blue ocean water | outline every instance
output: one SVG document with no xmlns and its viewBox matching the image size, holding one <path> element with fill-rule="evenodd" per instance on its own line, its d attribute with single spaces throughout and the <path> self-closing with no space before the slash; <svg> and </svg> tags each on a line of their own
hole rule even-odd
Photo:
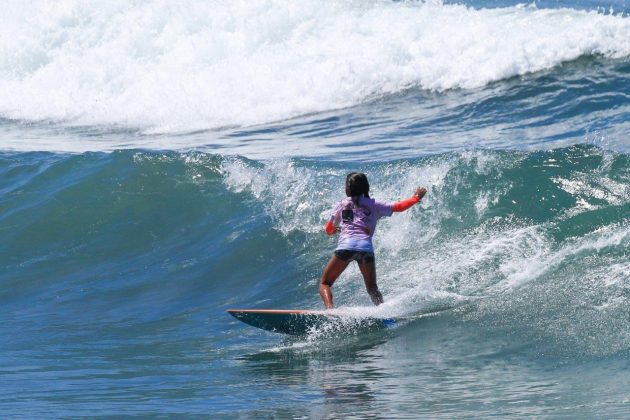
<svg viewBox="0 0 630 420">
<path fill-rule="evenodd" d="M 371 418 L 536 417 L 625 418 L 630 412 L 630 139 L 630 10 L 625 1 L 544 1 L 524 4 L 512 1 L 424 2 L 367 1 L 85 2 L 42 0 L 33 5 L 8 2 L 0 18 L 0 304 L 0 411 L 2 417 L 161 416 L 240 418 Z M 321 230 L 332 206 L 342 197 L 345 174 L 357 170 L 368 173 L 374 197 L 389 201 L 409 197 L 419 184 L 429 188 L 423 204 L 380 222 L 375 238 L 378 278 L 386 303 L 372 307 L 355 264 L 333 286 L 337 308 L 358 317 L 397 317 L 395 328 L 371 332 L 314 330 L 309 336 L 289 338 L 248 327 L 224 313 L 229 307 L 322 309 L 317 280 L 336 243 Z"/>
</svg>

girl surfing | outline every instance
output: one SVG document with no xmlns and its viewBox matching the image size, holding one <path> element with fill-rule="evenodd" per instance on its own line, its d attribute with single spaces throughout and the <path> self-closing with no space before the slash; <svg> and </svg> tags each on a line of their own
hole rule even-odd
<svg viewBox="0 0 630 420">
<path fill-rule="evenodd" d="M 333 309 L 333 299 L 331 288 L 338 277 L 352 261 L 356 261 L 363 277 L 368 294 L 375 305 L 383 304 L 383 298 L 378 288 L 376 278 L 375 258 L 372 243 L 372 238 L 378 220 L 382 217 L 391 216 L 393 212 L 401 212 L 410 208 L 421 200 L 427 192 L 426 188 L 417 188 L 413 196 L 405 200 L 393 203 L 385 203 L 369 198 L 369 185 L 367 177 L 364 173 L 353 172 L 347 175 L 345 187 L 347 198 L 341 201 L 336 205 L 330 218 L 324 228 L 328 236 L 339 233 L 337 248 L 325 268 L 320 280 L 319 291 L 326 309 Z"/>
</svg>

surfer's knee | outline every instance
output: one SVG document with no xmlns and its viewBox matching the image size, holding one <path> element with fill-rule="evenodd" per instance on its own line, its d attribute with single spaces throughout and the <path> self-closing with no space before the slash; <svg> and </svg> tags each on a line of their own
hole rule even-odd
<svg viewBox="0 0 630 420">
<path fill-rule="evenodd" d="M 330 287 L 334 284 L 335 280 L 333 279 L 328 278 L 324 276 L 322 276 L 322 277 L 320 280 L 320 287 L 322 286 L 326 286 Z"/>
<path fill-rule="evenodd" d="M 326 269 L 322 274 L 321 278 L 320 279 L 320 285 L 324 285 L 330 287 L 331 287 L 336 280 L 338 276 L 333 270 Z"/>
</svg>

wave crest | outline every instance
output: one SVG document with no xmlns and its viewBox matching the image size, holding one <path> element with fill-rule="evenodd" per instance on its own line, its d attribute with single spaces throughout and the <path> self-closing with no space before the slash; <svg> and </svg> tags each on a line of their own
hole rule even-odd
<svg viewBox="0 0 630 420">
<path fill-rule="evenodd" d="M 498 80 L 547 69 L 588 54 L 622 58 L 630 54 L 630 18 L 569 9 L 538 9 L 534 7 L 512 7 L 477 10 L 460 5 L 434 3 L 346 2 L 335 3 L 259 1 L 165 3 L 158 1 L 138 3 L 121 2 L 98 3 L 49 1 L 36 9 L 12 2 L 0 19 L 0 116 L 29 120 L 54 120 L 83 125 L 111 125 L 139 128 L 147 132 L 176 132 L 264 123 L 305 114 L 350 106 L 412 87 L 440 91 L 457 88 L 476 88 Z"/>
</svg>

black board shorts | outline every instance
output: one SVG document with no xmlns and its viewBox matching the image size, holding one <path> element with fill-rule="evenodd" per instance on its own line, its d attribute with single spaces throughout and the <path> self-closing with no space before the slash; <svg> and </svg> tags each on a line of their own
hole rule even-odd
<svg viewBox="0 0 630 420">
<path fill-rule="evenodd" d="M 373 252 L 358 251 L 352 250 L 335 250 L 334 255 L 338 258 L 346 262 L 357 261 L 358 264 L 371 263 L 375 262 L 375 256 Z"/>
</svg>

